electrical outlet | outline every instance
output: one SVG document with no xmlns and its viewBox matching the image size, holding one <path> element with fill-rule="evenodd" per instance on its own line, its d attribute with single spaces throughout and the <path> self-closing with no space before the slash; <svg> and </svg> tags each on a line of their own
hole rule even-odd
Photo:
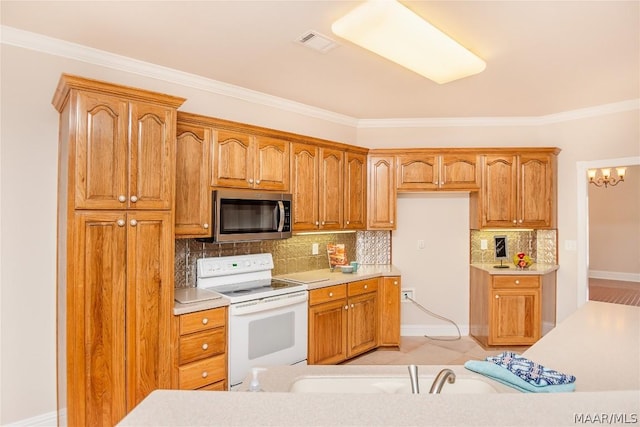
<svg viewBox="0 0 640 427">
<path fill-rule="evenodd" d="M 409 299 L 414 299 L 414 289 L 404 289 L 402 290 L 401 291 L 401 301 L 404 302 L 408 302 L 411 300 Z"/>
<path fill-rule="evenodd" d="M 317 243 L 313 243 L 312 246 L 312 255 L 318 255 L 319 253 L 319 244 Z"/>
<path fill-rule="evenodd" d="M 480 249 L 483 250 L 487 250 L 488 248 L 488 241 L 485 239 L 481 239 L 480 242 Z"/>
</svg>

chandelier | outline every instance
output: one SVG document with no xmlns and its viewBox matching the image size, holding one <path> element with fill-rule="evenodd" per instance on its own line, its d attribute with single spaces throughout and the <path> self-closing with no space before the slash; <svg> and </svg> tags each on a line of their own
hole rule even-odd
<svg viewBox="0 0 640 427">
<path fill-rule="evenodd" d="M 615 167 L 616 176 L 611 176 L 611 168 L 593 169 L 588 169 L 588 175 L 589 183 L 593 184 L 598 187 L 604 186 L 605 188 L 609 186 L 616 186 L 619 182 L 623 182 L 625 177 L 626 169 L 625 167 Z"/>
</svg>

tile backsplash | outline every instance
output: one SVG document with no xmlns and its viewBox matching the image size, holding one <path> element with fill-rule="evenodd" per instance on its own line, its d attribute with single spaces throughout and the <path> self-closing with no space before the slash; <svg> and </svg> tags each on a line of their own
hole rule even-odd
<svg viewBox="0 0 640 427">
<path fill-rule="evenodd" d="M 297 272 L 329 268 L 326 246 L 329 243 L 341 243 L 345 245 L 348 260 L 355 260 L 364 264 L 389 264 L 391 259 L 391 233 L 387 231 L 359 231 L 355 233 L 334 233 L 302 235 L 297 235 L 288 239 L 233 243 L 204 243 L 191 239 L 175 239 L 175 287 L 191 287 L 196 285 L 196 259 L 204 257 L 213 257 L 262 253 L 269 253 L 273 254 L 274 264 L 273 275 L 278 275 Z M 319 247 L 319 255 L 312 255 L 312 246 L 316 242 Z"/>
<path fill-rule="evenodd" d="M 507 235 L 508 253 L 510 258 L 518 252 L 524 252 L 530 256 L 535 262 L 543 264 L 557 264 L 557 230 L 519 230 L 515 231 L 507 230 L 471 230 L 471 263 L 491 263 L 496 262 L 494 255 L 495 250 L 494 239 L 494 235 Z M 487 240 L 488 247 L 485 251 L 481 249 L 481 240 Z"/>
</svg>

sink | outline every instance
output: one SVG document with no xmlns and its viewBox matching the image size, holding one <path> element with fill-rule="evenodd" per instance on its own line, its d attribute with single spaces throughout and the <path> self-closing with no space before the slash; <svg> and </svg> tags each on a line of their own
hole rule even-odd
<svg viewBox="0 0 640 427">
<path fill-rule="evenodd" d="M 407 394 L 411 393 L 410 381 L 408 375 L 404 377 L 397 376 L 381 377 L 351 376 L 313 376 L 298 378 L 291 386 L 289 391 L 296 393 L 374 393 Z M 445 384 L 441 392 L 443 394 L 475 394 L 498 393 L 497 389 L 490 384 L 480 379 L 474 378 L 466 378 L 458 376 L 454 384 Z M 435 376 L 419 376 L 419 383 L 422 394 L 427 394 Z"/>
</svg>

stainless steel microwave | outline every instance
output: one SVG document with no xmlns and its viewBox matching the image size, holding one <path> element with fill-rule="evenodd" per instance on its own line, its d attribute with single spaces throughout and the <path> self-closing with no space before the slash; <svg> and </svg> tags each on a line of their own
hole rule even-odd
<svg viewBox="0 0 640 427">
<path fill-rule="evenodd" d="M 219 242 L 248 241 L 289 238 L 292 234 L 292 194 L 284 193 L 246 190 L 220 189 L 212 192 L 213 213 L 212 224 L 213 224 L 212 237 L 208 239 L 198 239 L 202 241 Z"/>
</svg>

